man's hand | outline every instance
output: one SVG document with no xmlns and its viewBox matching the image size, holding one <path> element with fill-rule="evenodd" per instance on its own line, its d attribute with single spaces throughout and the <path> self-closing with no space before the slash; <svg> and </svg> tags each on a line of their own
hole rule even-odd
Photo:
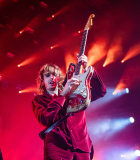
<svg viewBox="0 0 140 160">
<path fill-rule="evenodd" d="M 73 77 L 74 78 L 69 79 L 66 84 L 63 90 L 60 95 L 65 96 L 67 98 L 70 94 L 74 92 L 76 88 L 80 85 L 80 80 Z"/>
<path fill-rule="evenodd" d="M 87 69 L 87 63 L 88 59 L 86 55 L 81 55 L 80 58 L 78 54 L 77 53 L 78 62 L 82 62 L 83 70 L 86 71 Z"/>
</svg>

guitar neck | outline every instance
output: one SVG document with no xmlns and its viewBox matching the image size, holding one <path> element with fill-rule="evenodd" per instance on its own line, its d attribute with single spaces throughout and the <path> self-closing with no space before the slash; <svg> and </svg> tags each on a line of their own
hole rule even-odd
<svg viewBox="0 0 140 160">
<path fill-rule="evenodd" d="M 85 50 L 86 42 L 87 38 L 88 30 L 84 30 L 82 41 L 79 54 L 79 57 L 84 54 Z M 77 62 L 77 64 L 75 70 L 75 75 L 78 75 L 80 72 L 81 67 L 82 63 L 83 62 Z"/>
</svg>

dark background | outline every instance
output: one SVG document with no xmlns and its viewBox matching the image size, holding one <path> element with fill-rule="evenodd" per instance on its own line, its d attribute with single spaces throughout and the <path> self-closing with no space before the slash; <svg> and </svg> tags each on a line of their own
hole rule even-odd
<svg viewBox="0 0 140 160">
<path fill-rule="evenodd" d="M 36 160 L 43 159 L 43 141 L 39 139 L 38 134 L 42 128 L 36 120 L 32 112 L 31 101 L 35 94 L 36 79 L 40 67 L 46 63 L 54 63 L 60 67 L 64 74 L 69 63 L 76 62 L 76 55 L 79 51 L 84 27 L 90 14 L 95 14 L 93 21 L 93 25 L 89 31 L 85 53 L 88 57 L 91 65 L 95 67 L 107 88 L 107 93 L 105 97 L 94 102 L 86 110 L 87 123 L 89 134 L 93 142 L 95 150 L 95 160 L 119 160 L 128 158 L 132 160 L 137 158 L 128 154 L 138 149 L 140 150 L 140 98 L 140 19 L 140 0 L 58 0 L 5 0 L 0 0 L 0 90 L 0 147 L 2 151 L 4 160 Z M 116 87 L 121 81 L 129 90 L 129 94 L 123 93 L 116 95 L 112 95 Z M 107 58 L 113 55 L 113 61 L 105 67 L 102 66 Z M 125 121 L 131 116 L 135 117 L 135 123 L 130 124 Z M 30 92 L 19 94 L 17 91 L 31 88 Z M 125 58 L 129 54 L 132 56 L 125 62 L 121 64 L 121 60 Z M 21 64 L 27 60 L 24 66 L 17 67 L 18 64 Z M 124 153 L 127 157 L 121 157 Z M 54 18 L 50 17 L 55 14 Z M 53 49 L 49 48 L 54 45 Z M 111 49 L 115 49 L 111 53 Z"/>
</svg>

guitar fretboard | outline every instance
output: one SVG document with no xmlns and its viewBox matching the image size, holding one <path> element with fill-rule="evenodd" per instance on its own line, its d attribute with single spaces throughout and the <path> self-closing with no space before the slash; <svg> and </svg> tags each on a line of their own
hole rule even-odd
<svg viewBox="0 0 140 160">
<path fill-rule="evenodd" d="M 79 56 L 80 57 L 83 53 L 84 55 L 86 43 L 87 38 L 88 30 L 84 30 L 83 36 L 80 49 Z M 76 66 L 75 73 L 75 75 L 78 75 L 80 72 L 81 67 L 82 63 L 83 62 L 78 62 Z"/>
</svg>

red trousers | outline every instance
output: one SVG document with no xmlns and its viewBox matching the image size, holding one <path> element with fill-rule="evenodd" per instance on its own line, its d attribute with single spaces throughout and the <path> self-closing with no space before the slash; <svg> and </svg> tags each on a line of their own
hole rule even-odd
<svg viewBox="0 0 140 160">
<path fill-rule="evenodd" d="M 47 136 L 47 137 L 44 141 L 44 160 L 92 160 L 93 156 L 93 148 L 91 149 L 91 153 L 86 152 L 82 151 L 79 149 L 74 150 L 73 147 L 71 147 L 66 143 L 62 137 L 57 134 L 53 133 L 51 136 Z"/>
</svg>

